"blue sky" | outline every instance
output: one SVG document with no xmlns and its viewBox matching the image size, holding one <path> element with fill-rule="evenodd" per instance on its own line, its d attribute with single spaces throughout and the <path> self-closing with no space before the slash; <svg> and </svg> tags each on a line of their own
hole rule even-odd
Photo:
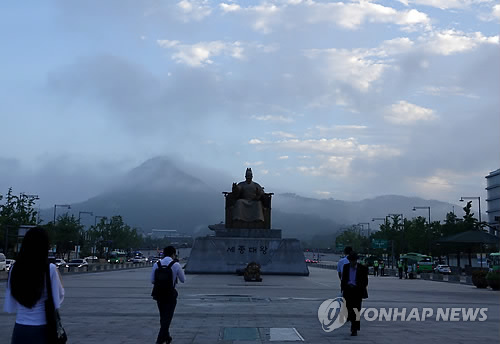
<svg viewBox="0 0 500 344">
<path fill-rule="evenodd" d="M 485 175 L 500 166 L 499 45 L 500 4 L 487 0 L 337 1 L 296 0 L 246 1 L 59 1 L 3 2 L 0 6 L 0 30 L 4 33 L 0 58 L 0 120 L 3 143 L 0 147 L 0 193 L 12 185 L 18 192 L 39 193 L 42 205 L 83 200 L 100 192 L 121 174 L 154 156 L 169 156 L 228 174 L 228 184 L 243 179 L 245 167 L 253 167 L 255 179 L 270 191 L 289 191 L 312 197 L 358 200 L 384 194 L 399 194 L 455 202 L 462 196 L 485 196 Z"/>
</svg>

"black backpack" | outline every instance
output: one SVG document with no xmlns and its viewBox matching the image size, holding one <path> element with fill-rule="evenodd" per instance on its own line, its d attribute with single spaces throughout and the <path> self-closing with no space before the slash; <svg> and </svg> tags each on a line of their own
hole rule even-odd
<svg viewBox="0 0 500 344">
<path fill-rule="evenodd" d="M 175 290 L 173 278 L 172 267 L 176 260 L 172 260 L 167 266 L 161 264 L 160 260 L 157 262 L 158 266 L 154 273 L 154 284 L 153 289 L 151 294 L 154 300 L 163 300 L 171 298 L 175 294 Z"/>
</svg>

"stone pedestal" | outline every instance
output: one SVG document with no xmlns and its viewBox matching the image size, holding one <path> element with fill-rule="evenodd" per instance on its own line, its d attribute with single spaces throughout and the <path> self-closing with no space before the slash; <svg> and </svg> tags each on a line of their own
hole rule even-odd
<svg viewBox="0 0 500 344">
<path fill-rule="evenodd" d="M 308 276 L 309 274 L 300 241 L 296 239 L 281 239 L 281 230 L 267 229 L 220 229 L 215 231 L 215 236 L 209 236 L 196 238 L 185 270 L 186 274 L 227 273 L 235 274 L 238 270 L 242 270 L 251 262 L 255 262 L 261 265 L 261 274 L 293 275 Z"/>
</svg>

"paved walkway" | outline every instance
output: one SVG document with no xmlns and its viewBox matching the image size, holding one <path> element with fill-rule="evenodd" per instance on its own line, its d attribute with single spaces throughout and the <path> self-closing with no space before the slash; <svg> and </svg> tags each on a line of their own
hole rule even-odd
<svg viewBox="0 0 500 344">
<path fill-rule="evenodd" d="M 171 328 L 175 343 L 250 343 L 252 338 L 258 343 L 294 343 L 286 340 L 303 340 L 307 343 L 445 343 L 498 342 L 500 335 L 500 293 L 489 290 L 481 290 L 472 286 L 419 280 L 401 280 L 391 277 L 369 277 L 369 298 L 363 303 L 364 307 L 432 308 L 445 307 L 488 307 L 487 320 L 482 322 L 437 322 L 433 320 L 404 322 L 368 321 L 362 319 L 361 330 L 358 337 L 350 337 L 349 324 L 329 333 L 323 331 L 317 317 L 318 306 L 326 299 L 339 295 L 338 278 L 335 271 L 312 268 L 310 277 L 274 276 L 263 276 L 263 283 L 246 283 L 240 275 L 187 275 L 187 282 L 179 287 L 180 298 Z M 154 302 L 150 296 L 151 287 L 149 283 L 150 268 L 71 275 L 63 276 L 66 295 L 61 311 L 63 322 L 72 344 L 83 343 L 154 343 L 159 325 L 158 313 Z M 0 343 L 8 343 L 15 319 L 13 315 L 0 312 Z M 0 297 L 3 301 L 5 286 L 4 281 L 0 286 Z"/>
</svg>

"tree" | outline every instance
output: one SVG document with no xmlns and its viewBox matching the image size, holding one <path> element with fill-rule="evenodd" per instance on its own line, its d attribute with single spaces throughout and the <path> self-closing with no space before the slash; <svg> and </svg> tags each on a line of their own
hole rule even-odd
<svg viewBox="0 0 500 344">
<path fill-rule="evenodd" d="M 35 202 L 38 198 L 34 196 L 28 195 L 22 193 L 18 196 L 14 195 L 12 188 L 9 188 L 5 198 L 5 203 L 0 205 L 0 238 L 4 239 L 4 250 L 6 254 L 15 247 L 15 243 L 17 239 L 17 229 L 22 225 L 37 225 L 37 216 L 38 212 L 34 209 Z M 3 200 L 4 196 L 0 195 L 0 200 Z"/>
<path fill-rule="evenodd" d="M 74 249 L 74 247 L 81 244 L 81 234 L 84 227 L 78 223 L 78 219 L 73 215 L 64 214 L 64 215 L 58 217 L 55 224 L 51 222 L 45 226 L 49 234 L 51 244 L 56 247 L 56 254 L 63 257 L 67 255 L 68 261 L 70 258 L 70 254 Z"/>
</svg>

